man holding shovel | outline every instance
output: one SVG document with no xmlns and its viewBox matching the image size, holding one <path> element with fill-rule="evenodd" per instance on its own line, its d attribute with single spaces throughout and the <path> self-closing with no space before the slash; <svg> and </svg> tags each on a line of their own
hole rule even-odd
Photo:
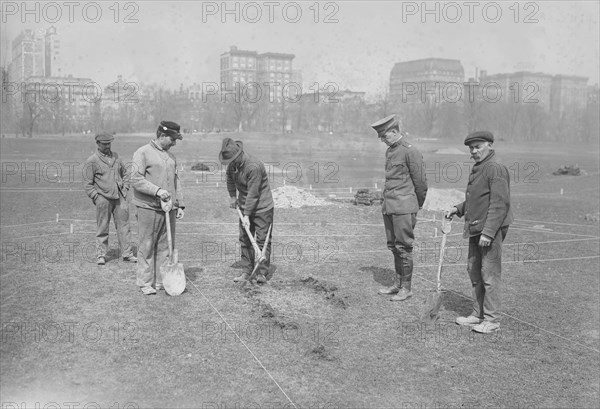
<svg viewBox="0 0 600 409">
<path fill-rule="evenodd" d="M 256 277 L 257 283 L 266 283 L 270 267 L 271 240 L 267 240 L 268 233 L 270 233 L 274 215 L 274 203 L 269 183 L 268 176 L 263 163 L 255 157 L 244 152 L 242 141 L 234 141 L 230 138 L 225 138 L 222 143 L 222 148 L 219 154 L 220 162 L 226 167 L 227 187 L 230 196 L 229 203 L 231 208 L 239 208 L 242 214 L 239 225 L 239 240 L 241 247 L 241 258 L 245 269 L 243 273 L 234 279 L 235 282 L 246 281 L 251 278 L 251 274 L 255 267 L 255 250 L 245 228 L 249 228 L 251 234 L 256 236 L 256 242 L 259 248 L 263 250 L 265 260 L 257 266 Z"/>
<path fill-rule="evenodd" d="M 445 216 L 451 218 L 455 215 L 465 218 L 463 237 L 469 238 L 469 245 L 467 269 L 472 284 L 474 301 L 472 315 L 456 318 L 456 324 L 470 326 L 474 332 L 491 333 L 496 331 L 500 325 L 499 309 L 501 304 L 501 264 L 502 244 L 513 218 L 510 201 L 510 179 L 508 169 L 497 160 L 492 145 L 494 141 L 493 133 L 486 131 L 478 131 L 468 135 L 463 143 L 469 147 L 472 159 L 476 162 L 470 173 L 464 202 L 456 205 Z"/>
<path fill-rule="evenodd" d="M 171 234 L 174 248 L 175 234 L 175 218 L 180 219 L 184 216 L 184 206 L 180 190 L 176 158 L 168 149 L 176 145 L 176 141 L 182 139 L 178 123 L 163 120 L 158 127 L 155 138 L 134 153 L 131 183 L 134 190 L 133 202 L 137 207 L 138 231 L 138 253 L 137 284 L 145 295 L 156 294 L 156 290 L 163 289 L 162 278 L 160 267 L 169 254 L 169 247 L 166 226 L 166 214 L 161 205 L 161 201 L 165 202 L 172 201 L 172 206 L 177 212 L 169 211 Z"/>
<path fill-rule="evenodd" d="M 380 289 L 378 293 L 384 295 L 395 294 L 390 301 L 403 301 L 412 296 L 411 288 L 413 265 L 413 255 L 414 230 L 417 219 L 417 212 L 422 208 L 427 192 L 427 182 L 422 154 L 414 147 L 402 138 L 407 134 L 402 129 L 402 123 L 392 115 L 375 122 L 371 125 L 377 133 L 380 141 L 388 145 L 385 155 L 385 187 L 383 193 L 384 201 L 382 205 L 382 209 L 387 241 L 387 247 L 393 252 L 396 275 L 392 286 Z"/>
</svg>

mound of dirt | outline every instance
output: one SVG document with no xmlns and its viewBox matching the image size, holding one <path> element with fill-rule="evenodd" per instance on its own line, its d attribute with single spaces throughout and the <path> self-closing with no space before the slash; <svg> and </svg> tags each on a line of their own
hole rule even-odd
<svg viewBox="0 0 600 409">
<path fill-rule="evenodd" d="M 348 303 L 343 299 L 338 296 L 337 298 L 335 292 L 339 290 L 335 285 L 331 285 L 320 281 L 310 276 L 302 278 L 300 281 L 305 285 L 309 287 L 318 292 L 325 292 L 325 298 L 335 306 L 345 309 L 348 307 Z"/>
<path fill-rule="evenodd" d="M 453 189 L 437 189 L 431 188 L 428 189 L 426 199 L 422 209 L 433 211 L 442 211 L 447 210 L 456 204 L 463 202 L 465 199 L 465 194 L 459 190 Z"/>
<path fill-rule="evenodd" d="M 321 206 L 330 205 L 333 203 L 318 198 L 306 191 L 292 186 L 282 186 L 272 191 L 275 208 L 299 208 L 305 206 Z"/>
</svg>

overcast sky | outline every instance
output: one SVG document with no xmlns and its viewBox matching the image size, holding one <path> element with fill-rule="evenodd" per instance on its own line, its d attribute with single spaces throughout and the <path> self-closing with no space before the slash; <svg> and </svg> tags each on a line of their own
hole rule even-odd
<svg viewBox="0 0 600 409">
<path fill-rule="evenodd" d="M 303 2 L 227 2 L 230 11 L 238 7 L 239 13 L 223 14 L 222 2 L 168 2 L 164 1 L 120 2 L 118 16 L 113 2 L 78 2 L 71 11 L 63 2 L 37 4 L 28 3 L 30 14 L 24 14 L 20 2 L 2 2 L 2 63 L 8 57 L 7 46 L 23 28 L 44 28 L 54 25 L 58 30 L 67 73 L 92 79 L 102 85 L 109 85 L 120 73 L 127 80 L 159 83 L 172 88 L 185 84 L 219 81 L 219 55 L 235 44 L 241 49 L 295 54 L 294 68 L 302 70 L 304 83 L 336 81 L 340 88 L 367 92 L 372 95 L 387 87 L 391 69 L 396 62 L 432 57 L 461 59 L 467 77 L 474 76 L 476 67 L 495 73 L 525 70 L 586 76 L 591 84 L 599 83 L 599 1 L 475 2 L 427 2 L 430 14 L 425 14 L 420 2 L 373 1 Z"/>
</svg>

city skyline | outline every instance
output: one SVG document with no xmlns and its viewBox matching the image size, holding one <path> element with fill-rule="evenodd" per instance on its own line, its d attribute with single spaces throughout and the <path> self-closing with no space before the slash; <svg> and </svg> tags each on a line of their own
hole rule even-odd
<svg viewBox="0 0 600 409">
<path fill-rule="evenodd" d="M 20 3 L 3 2 L 2 65 L 8 65 L 12 40 L 25 28 L 42 30 L 55 25 L 60 41 L 65 74 L 91 78 L 105 87 L 120 75 L 128 81 L 159 84 L 172 89 L 195 83 L 219 82 L 219 56 L 233 45 L 241 49 L 295 54 L 294 69 L 302 71 L 305 84 L 335 82 L 342 89 L 365 91 L 371 96 L 387 91 L 392 66 L 399 62 L 434 57 L 459 59 L 465 68 L 465 79 L 475 76 L 476 69 L 492 73 L 527 71 L 589 77 L 588 84 L 597 84 L 599 67 L 598 4 L 594 2 L 478 3 L 470 9 L 457 2 L 453 9 L 442 3 L 427 3 L 426 9 L 420 10 L 421 3 L 359 2 L 297 3 L 292 2 L 252 3 L 227 3 L 228 10 L 220 9 L 222 3 L 146 2 L 108 3 L 100 3 L 100 11 L 89 2 L 78 3 L 81 7 L 68 10 L 62 6 L 52 8 L 28 2 L 24 11 Z"/>
</svg>

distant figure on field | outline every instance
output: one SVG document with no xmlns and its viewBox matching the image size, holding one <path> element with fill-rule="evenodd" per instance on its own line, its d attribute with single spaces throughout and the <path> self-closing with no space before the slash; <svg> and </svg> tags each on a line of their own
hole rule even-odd
<svg viewBox="0 0 600 409">
<path fill-rule="evenodd" d="M 385 155 L 385 185 L 383 193 L 383 199 L 382 210 L 388 249 L 392 251 L 394 257 L 395 275 L 394 284 L 390 287 L 380 289 L 378 293 L 384 295 L 395 294 L 390 301 L 403 301 L 412 296 L 411 283 L 412 283 L 414 230 L 417 220 L 417 212 L 422 208 L 428 190 L 424 163 L 422 155 L 419 151 L 404 139 L 406 133 L 402 128 L 402 122 L 391 115 L 376 122 L 371 125 L 377 133 L 380 141 L 388 145 Z"/>
<path fill-rule="evenodd" d="M 468 135 L 463 143 L 470 148 L 471 157 L 475 162 L 470 174 L 464 202 L 456 205 L 445 214 L 451 219 L 454 215 L 465 218 L 464 237 L 469 239 L 469 246 L 467 270 L 472 284 L 474 301 L 472 313 L 466 317 L 458 317 L 455 323 L 471 327 L 474 332 L 489 333 L 496 331 L 500 327 L 501 287 L 501 266 L 502 244 L 505 238 L 510 224 L 513 220 L 510 196 L 510 179 L 508 169 L 498 161 L 492 148 L 494 137 L 492 133 L 487 131 L 478 131 Z"/>
<path fill-rule="evenodd" d="M 117 233 L 120 251 L 124 261 L 129 262 L 136 262 L 137 258 L 133 255 L 129 217 L 129 204 L 127 200 L 127 195 L 130 187 L 126 169 L 120 157 L 111 148 L 111 144 L 114 139 L 114 135 L 107 133 L 99 133 L 95 137 L 98 150 L 86 160 L 84 168 L 84 188 L 86 193 L 96 207 L 97 231 L 96 235 L 97 253 L 97 265 L 105 265 L 108 247 L 109 228 L 111 217 L 113 217 Z"/>
</svg>

